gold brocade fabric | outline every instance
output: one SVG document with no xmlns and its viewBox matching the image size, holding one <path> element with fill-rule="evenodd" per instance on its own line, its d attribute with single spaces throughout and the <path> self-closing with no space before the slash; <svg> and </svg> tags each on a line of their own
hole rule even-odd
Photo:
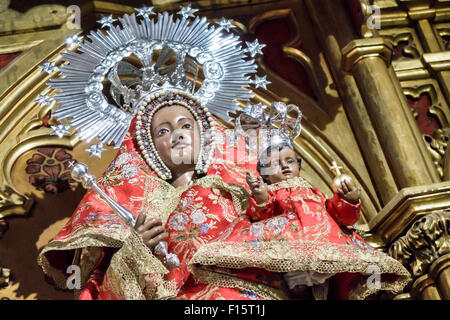
<svg viewBox="0 0 450 320">
<path fill-rule="evenodd" d="M 113 256 L 104 281 L 104 288 L 108 288 L 119 299 L 135 300 L 150 299 L 168 299 L 176 296 L 176 284 L 164 280 L 164 276 L 168 273 L 167 269 L 159 259 L 153 255 L 150 249 L 142 242 L 142 238 L 132 229 L 130 235 L 125 242 L 121 249 Z"/>
<path fill-rule="evenodd" d="M 74 230 L 67 236 L 57 238 L 44 247 L 38 258 L 38 263 L 46 274 L 50 276 L 58 287 L 66 288 L 67 275 L 52 266 L 47 259 L 46 253 L 50 251 L 73 250 L 88 247 L 110 247 L 119 249 L 114 255 L 105 277 L 103 288 L 111 291 L 111 296 L 120 299 L 167 299 L 176 296 L 176 285 L 163 279 L 168 272 L 164 265 L 147 248 L 135 231 L 126 227 L 122 229 L 115 229 L 105 228 L 101 226 Z M 231 194 L 235 206 L 238 211 L 244 212 L 248 203 L 248 194 L 245 188 L 235 184 L 223 182 L 219 176 L 211 175 L 196 180 L 190 185 L 183 187 L 175 188 L 165 181 L 150 175 L 146 175 L 144 186 L 144 197 L 140 211 L 150 216 L 160 218 L 165 225 L 170 214 L 179 203 L 181 194 L 193 186 L 197 185 L 207 188 L 214 188 Z M 82 275 L 83 284 L 88 275 Z M 90 262 L 88 269 L 93 266 Z"/>
<path fill-rule="evenodd" d="M 161 179 L 150 176 L 147 177 L 146 185 L 146 189 L 151 185 L 155 183 L 160 184 L 160 188 L 153 192 L 146 192 L 147 196 L 142 203 L 141 212 L 145 212 L 147 215 L 160 218 L 165 226 L 170 214 L 173 212 L 179 203 L 181 194 L 191 187 L 196 185 L 208 188 L 217 189 L 231 194 L 235 206 L 238 212 L 244 213 L 248 205 L 249 194 L 245 188 L 237 184 L 227 183 L 223 182 L 220 176 L 213 175 L 209 175 L 193 181 L 193 183 L 187 186 L 175 188 L 170 184 Z"/>
</svg>

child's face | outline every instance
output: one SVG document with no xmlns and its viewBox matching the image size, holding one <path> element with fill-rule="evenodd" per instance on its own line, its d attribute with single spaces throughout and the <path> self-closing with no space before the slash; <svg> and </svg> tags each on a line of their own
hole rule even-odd
<svg viewBox="0 0 450 320">
<path fill-rule="evenodd" d="M 295 151 L 285 146 L 279 153 L 276 152 L 271 154 L 270 166 L 271 174 L 265 177 L 271 184 L 275 183 L 295 177 L 299 176 L 299 166 L 297 160 Z"/>
<path fill-rule="evenodd" d="M 190 170 L 194 167 L 198 157 L 200 144 L 199 129 L 197 124 L 189 110 L 182 106 L 175 105 L 164 107 L 156 112 L 152 119 L 151 128 L 152 137 L 156 148 L 162 160 L 173 174 L 182 173 Z"/>
</svg>

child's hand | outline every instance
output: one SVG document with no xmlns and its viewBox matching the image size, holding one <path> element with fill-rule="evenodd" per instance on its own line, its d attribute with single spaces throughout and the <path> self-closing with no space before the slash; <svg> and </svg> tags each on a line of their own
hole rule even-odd
<svg viewBox="0 0 450 320">
<path fill-rule="evenodd" d="M 350 186 L 344 179 L 341 184 L 341 188 L 338 189 L 338 192 L 339 196 L 348 202 L 352 204 L 356 204 L 358 203 L 360 199 L 361 189 L 358 185 L 358 187 Z"/>
<path fill-rule="evenodd" d="M 266 203 L 268 200 L 268 189 L 267 185 L 263 180 L 261 176 L 259 176 L 256 178 L 252 177 L 252 176 L 249 171 L 248 173 L 247 171 L 246 178 L 247 182 L 252 192 L 253 196 L 258 204 Z"/>
</svg>

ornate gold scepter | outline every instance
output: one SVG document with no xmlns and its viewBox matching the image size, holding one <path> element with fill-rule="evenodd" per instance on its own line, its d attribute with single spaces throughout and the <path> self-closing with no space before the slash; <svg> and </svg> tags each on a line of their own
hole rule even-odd
<svg viewBox="0 0 450 320">
<path fill-rule="evenodd" d="M 126 224 L 133 228 L 136 223 L 136 219 L 133 213 L 123 207 L 104 192 L 96 183 L 96 177 L 88 172 L 89 170 L 86 164 L 80 163 L 76 163 L 74 166 L 72 161 L 70 165 L 72 168 L 71 175 L 74 180 L 81 183 L 84 188 L 94 190 L 119 216 Z M 180 263 L 178 257 L 172 253 L 168 253 L 168 245 L 166 241 L 159 241 L 154 250 L 156 255 L 157 254 L 165 257 L 165 260 L 169 267 L 178 267 Z"/>
</svg>

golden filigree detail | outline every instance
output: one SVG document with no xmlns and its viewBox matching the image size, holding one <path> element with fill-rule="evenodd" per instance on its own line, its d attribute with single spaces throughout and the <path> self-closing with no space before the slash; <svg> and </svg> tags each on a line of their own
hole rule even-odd
<svg viewBox="0 0 450 320">
<path fill-rule="evenodd" d="M 408 268 L 416 278 L 426 273 L 428 269 L 435 260 L 444 255 L 450 252 L 450 238 L 449 234 L 450 226 L 450 211 L 442 211 L 433 212 L 416 221 L 409 230 L 405 234 L 392 244 L 389 250 L 389 254 Z"/>
<path fill-rule="evenodd" d="M 237 269 L 252 267 L 257 267 L 276 272 L 286 272 L 311 270 L 321 273 L 330 273 L 353 272 L 367 273 L 372 267 L 377 266 L 381 273 L 392 273 L 409 279 L 409 273 L 400 263 L 382 252 L 375 250 L 361 250 L 351 245 L 335 244 L 327 242 L 299 240 L 273 241 L 250 243 L 214 242 L 203 245 L 192 258 L 190 264 L 214 265 L 222 267 Z"/>
<path fill-rule="evenodd" d="M 273 192 L 274 191 L 281 189 L 288 188 L 299 188 L 297 187 L 306 188 L 312 188 L 311 184 L 304 179 L 300 177 L 294 177 L 289 179 L 272 184 L 268 186 L 269 191 Z"/>
</svg>

